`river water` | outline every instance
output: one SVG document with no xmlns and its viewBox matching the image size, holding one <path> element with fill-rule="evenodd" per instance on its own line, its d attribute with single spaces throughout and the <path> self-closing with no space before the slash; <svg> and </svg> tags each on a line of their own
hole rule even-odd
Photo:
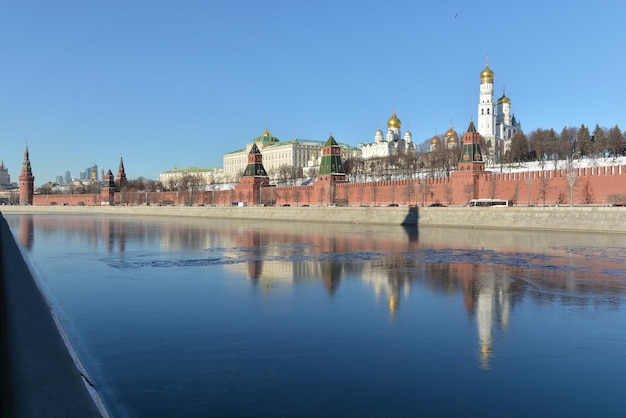
<svg viewBox="0 0 626 418">
<path fill-rule="evenodd" d="M 39 279 L 96 386 L 114 417 L 324 417 L 622 417 L 626 416 L 626 236 L 433 228 L 422 229 L 387 226 L 231 221 L 180 218 L 43 215 L 3 215 L 27 253 Z"/>
</svg>

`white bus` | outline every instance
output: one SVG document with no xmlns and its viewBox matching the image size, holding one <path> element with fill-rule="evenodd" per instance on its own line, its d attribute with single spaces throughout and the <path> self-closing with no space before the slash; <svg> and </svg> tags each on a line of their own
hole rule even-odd
<svg viewBox="0 0 626 418">
<path fill-rule="evenodd" d="M 470 202 L 470 206 L 475 207 L 513 207 L 513 201 L 511 200 L 495 199 L 483 198 L 481 199 L 472 199 Z"/>
</svg>

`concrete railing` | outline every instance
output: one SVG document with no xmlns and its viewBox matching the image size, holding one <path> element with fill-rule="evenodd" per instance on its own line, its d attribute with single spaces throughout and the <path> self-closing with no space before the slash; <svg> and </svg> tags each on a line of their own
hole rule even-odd
<svg viewBox="0 0 626 418">
<path fill-rule="evenodd" d="M 2 367 L 0 378 L 0 389 L 2 393 L 2 417 L 107 417 L 108 413 L 96 392 L 93 384 L 82 367 L 57 320 L 48 301 L 40 289 L 12 234 L 4 217 L 0 216 L 0 318 Z"/>
</svg>

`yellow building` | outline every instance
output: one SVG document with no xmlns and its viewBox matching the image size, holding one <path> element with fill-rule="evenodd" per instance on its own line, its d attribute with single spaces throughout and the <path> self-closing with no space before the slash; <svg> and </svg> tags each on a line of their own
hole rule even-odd
<svg viewBox="0 0 626 418">
<path fill-rule="evenodd" d="M 263 164 L 267 172 L 271 172 L 281 166 L 287 166 L 306 169 L 308 168 L 319 167 L 321 156 L 321 150 L 325 141 L 294 139 L 287 141 L 281 141 L 275 137 L 266 129 L 260 136 L 256 138 L 244 148 L 224 155 L 224 176 L 229 177 L 236 176 L 244 171 L 248 162 L 247 158 L 253 144 L 256 144 L 263 157 Z M 360 152 L 358 148 L 347 145 L 341 145 L 342 153 L 342 159 L 357 156 Z"/>
</svg>

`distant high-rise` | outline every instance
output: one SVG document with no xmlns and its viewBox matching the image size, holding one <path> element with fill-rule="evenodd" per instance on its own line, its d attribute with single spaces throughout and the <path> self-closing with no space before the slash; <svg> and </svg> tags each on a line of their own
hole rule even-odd
<svg viewBox="0 0 626 418">
<path fill-rule="evenodd" d="M 11 184 L 9 175 L 8 170 L 5 166 L 3 161 L 1 162 L 0 163 L 0 188 L 10 188 Z"/>
<path fill-rule="evenodd" d="M 70 171 L 66 171 L 65 174 L 65 184 L 70 184 L 72 181 L 72 179 Z"/>
</svg>

